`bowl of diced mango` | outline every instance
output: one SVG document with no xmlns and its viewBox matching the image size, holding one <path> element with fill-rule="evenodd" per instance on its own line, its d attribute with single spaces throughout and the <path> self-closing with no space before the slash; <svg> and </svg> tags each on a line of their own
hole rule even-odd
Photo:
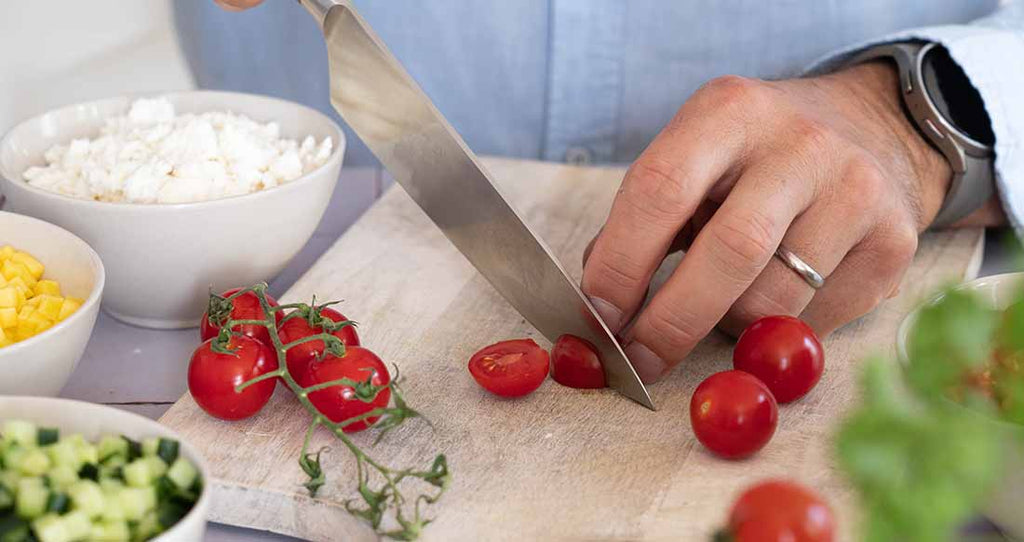
<svg viewBox="0 0 1024 542">
<path fill-rule="evenodd" d="M 86 242 L 62 228 L 34 218 L 7 212 L 0 212 L 0 395 L 29 395 L 56 396 L 73 372 L 85 349 L 95 324 L 105 280 L 105 272 L 99 256 Z"/>
</svg>

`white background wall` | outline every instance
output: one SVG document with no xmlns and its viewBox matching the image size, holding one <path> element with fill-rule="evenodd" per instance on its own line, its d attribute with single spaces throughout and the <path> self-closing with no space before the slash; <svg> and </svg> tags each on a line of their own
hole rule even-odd
<svg viewBox="0 0 1024 542">
<path fill-rule="evenodd" d="M 18 121 L 59 105 L 139 91 L 173 90 L 193 88 L 194 83 L 178 46 L 171 9 L 171 0 L 1 0 L 0 5 L 0 134 Z"/>
</svg>

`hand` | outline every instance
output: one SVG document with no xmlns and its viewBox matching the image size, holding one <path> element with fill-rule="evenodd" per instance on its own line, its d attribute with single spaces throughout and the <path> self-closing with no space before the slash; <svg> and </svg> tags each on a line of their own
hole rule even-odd
<svg viewBox="0 0 1024 542">
<path fill-rule="evenodd" d="M 260 4 L 264 0 L 213 0 L 217 5 L 228 11 L 240 11 L 254 7 Z"/>
<path fill-rule="evenodd" d="M 897 73 L 888 63 L 869 63 L 820 77 L 771 82 L 732 77 L 714 79 L 696 92 L 627 172 L 607 220 L 585 262 L 582 287 L 613 332 L 621 334 L 626 351 L 644 382 L 655 381 L 676 364 L 717 324 L 734 335 L 758 317 L 776 314 L 800 315 L 822 336 L 867 312 L 894 293 L 915 252 L 919 233 L 929 225 L 943 202 L 952 174 L 946 159 L 924 141 L 901 110 Z M 644 300 L 651 277 L 668 251 L 689 247 L 680 265 L 645 309 L 633 318 Z M 824 288 L 816 291 L 772 254 L 781 243 L 827 278 Z"/>
</svg>

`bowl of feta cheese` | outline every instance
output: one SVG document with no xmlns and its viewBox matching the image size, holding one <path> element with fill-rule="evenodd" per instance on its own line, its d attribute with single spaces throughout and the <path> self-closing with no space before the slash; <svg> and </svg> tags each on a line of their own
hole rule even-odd
<svg viewBox="0 0 1024 542">
<path fill-rule="evenodd" d="M 0 192 L 6 200 L 4 209 L 54 223 L 80 236 L 100 254 L 108 270 L 103 309 L 124 322 L 150 328 L 196 327 L 208 301 L 208 293 L 274 278 L 310 238 L 326 209 L 341 169 L 346 139 L 339 126 L 326 115 L 296 103 L 263 96 L 221 91 L 186 91 L 149 96 L 119 97 L 73 105 L 53 110 L 18 124 L 0 140 Z"/>
</svg>

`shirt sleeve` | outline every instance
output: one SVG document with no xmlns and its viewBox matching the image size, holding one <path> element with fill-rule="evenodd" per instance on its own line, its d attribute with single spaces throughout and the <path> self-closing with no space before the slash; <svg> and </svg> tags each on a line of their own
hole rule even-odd
<svg viewBox="0 0 1024 542">
<path fill-rule="evenodd" d="M 937 42 L 945 46 L 981 95 L 995 135 L 995 176 L 997 188 L 1007 215 L 1019 238 L 1024 240 L 1024 2 L 1011 2 L 988 16 L 965 25 L 949 25 L 911 29 L 865 42 L 831 54 L 817 61 L 808 69 L 808 73 L 820 73 L 835 68 L 862 50 L 875 45 L 913 39 Z"/>
</svg>

